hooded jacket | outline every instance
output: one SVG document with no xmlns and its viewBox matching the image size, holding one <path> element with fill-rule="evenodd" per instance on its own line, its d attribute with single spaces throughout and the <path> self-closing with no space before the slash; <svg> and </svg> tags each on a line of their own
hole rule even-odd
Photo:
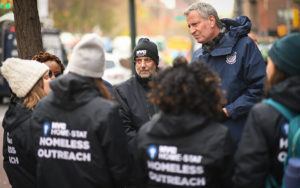
<svg viewBox="0 0 300 188">
<path fill-rule="evenodd" d="M 237 151 L 235 160 L 237 165 L 235 174 L 233 179 L 237 188 L 253 188 L 251 187 L 263 188 L 265 184 L 267 176 L 271 174 L 281 184 L 283 173 L 283 163 L 287 154 L 288 145 L 287 144 L 287 134 L 288 122 L 282 114 L 272 107 L 264 103 L 260 103 L 255 105 L 249 114 L 238 150 Z M 269 94 L 272 99 L 281 103 L 298 114 L 300 114 L 300 76 L 291 77 L 273 87 Z"/>
<path fill-rule="evenodd" d="M 112 102 L 102 98 L 100 93 L 96 87 L 92 78 L 82 77 L 75 74 L 69 73 L 51 82 L 50 85 L 52 92 L 39 103 L 34 112 L 32 118 L 32 131 L 35 142 L 35 151 L 37 155 L 37 181 L 38 187 L 48 188 L 52 187 L 77 188 L 90 188 L 101 187 L 106 188 L 117 187 L 121 187 L 126 180 L 128 171 L 130 165 L 126 143 L 126 138 L 121 126 L 121 122 L 118 113 L 118 106 Z"/>
<path fill-rule="evenodd" d="M 251 28 L 251 22 L 246 16 L 239 16 L 235 20 L 227 19 L 223 19 L 222 21 L 226 28 L 225 34 L 210 52 L 206 52 L 201 48 L 195 51 L 193 55 L 193 61 L 200 60 L 209 64 L 212 68 L 215 71 L 219 74 L 222 84 L 222 89 L 224 90 L 227 100 L 227 105 L 224 107 L 228 110 L 229 117 L 223 122 L 229 129 L 236 143 L 239 141 L 248 112 L 253 105 L 260 100 L 263 93 L 263 89 L 265 74 L 265 64 L 262 56 L 256 45 L 247 35 Z"/>
<path fill-rule="evenodd" d="M 227 128 L 221 124 L 215 123 L 198 114 L 194 114 L 186 113 L 178 115 L 173 115 L 161 113 L 155 115 L 151 121 L 147 123 L 139 130 L 136 141 L 137 147 L 136 159 L 140 167 L 138 170 L 140 187 L 146 187 L 150 188 L 161 187 L 196 187 L 215 188 L 232 187 L 230 179 L 233 171 L 232 163 L 233 159 L 233 145 Z"/>
<path fill-rule="evenodd" d="M 3 164 L 5 171 L 8 177 L 9 181 L 13 188 L 35 188 L 35 164 L 33 156 L 28 152 L 27 147 L 29 135 L 29 120 L 31 116 L 32 111 L 24 107 L 19 100 L 13 99 L 10 103 L 7 111 L 5 114 L 2 125 L 4 130 L 3 141 L 3 155 L 4 159 Z"/>
<path fill-rule="evenodd" d="M 116 99 L 120 105 L 120 114 L 124 128 L 130 143 L 132 143 L 132 139 L 136 136 L 137 132 L 142 125 L 151 119 L 152 116 L 158 111 L 156 107 L 148 101 L 147 97 L 147 93 L 149 92 L 148 80 L 143 80 L 137 74 L 128 80 L 114 87 L 114 95 Z"/>
</svg>

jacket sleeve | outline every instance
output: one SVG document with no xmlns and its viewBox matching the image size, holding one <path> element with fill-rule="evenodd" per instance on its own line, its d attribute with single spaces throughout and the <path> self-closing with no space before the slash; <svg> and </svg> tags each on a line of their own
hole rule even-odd
<svg viewBox="0 0 300 188">
<path fill-rule="evenodd" d="M 236 188 L 254 188 L 252 187 L 260 188 L 264 187 L 265 182 L 268 171 L 270 164 L 270 159 L 268 147 L 267 140 L 261 125 L 266 122 L 260 117 L 259 111 L 254 107 L 250 112 L 247 120 L 240 144 L 236 153 L 235 160 L 236 165 L 235 172 L 233 179 Z"/>
<path fill-rule="evenodd" d="M 247 87 L 241 95 L 233 102 L 225 106 L 227 110 L 230 117 L 235 119 L 244 114 L 248 113 L 252 106 L 260 100 L 263 94 L 264 81 L 266 72 L 266 66 L 262 56 L 259 50 L 254 42 L 250 41 L 250 42 L 246 43 L 246 47 L 244 56 L 242 57 L 242 61 L 245 61 L 242 66 L 241 76 Z"/>
<path fill-rule="evenodd" d="M 108 116 L 100 127 L 102 127 L 98 131 L 99 139 L 104 150 L 104 154 L 106 155 L 107 164 L 112 176 L 116 187 L 119 187 L 126 184 L 126 182 L 128 179 L 129 169 L 131 162 L 127 146 L 126 137 L 123 130 L 119 116 L 117 106 L 114 106 L 108 114 Z"/>
<path fill-rule="evenodd" d="M 115 87 L 113 90 L 114 96 L 117 101 L 119 104 L 120 105 L 119 112 L 121 120 L 122 123 L 125 130 L 125 132 L 129 141 L 133 139 L 136 135 L 137 133 L 135 129 L 133 127 L 133 123 L 131 119 L 132 119 L 130 109 L 128 105 L 127 101 L 124 96 L 123 96 L 121 91 L 117 88 Z"/>
</svg>

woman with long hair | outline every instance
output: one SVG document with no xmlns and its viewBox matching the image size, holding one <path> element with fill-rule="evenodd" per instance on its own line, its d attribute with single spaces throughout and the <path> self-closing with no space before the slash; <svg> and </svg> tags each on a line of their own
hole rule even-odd
<svg viewBox="0 0 300 188">
<path fill-rule="evenodd" d="M 29 129 L 29 120 L 36 105 L 49 91 L 49 80 L 50 82 L 49 69 L 47 66 L 36 61 L 28 60 L 24 60 L 16 58 L 11 58 L 2 63 L 1 73 L 8 83 L 13 95 L 7 111 L 5 114 L 2 125 L 4 129 L 3 149 L 4 163 L 4 168 L 8 177 L 9 181 L 13 188 L 32 188 L 36 187 L 35 180 L 35 165 L 33 156 L 27 148 L 29 141 L 30 143 Z"/>
</svg>

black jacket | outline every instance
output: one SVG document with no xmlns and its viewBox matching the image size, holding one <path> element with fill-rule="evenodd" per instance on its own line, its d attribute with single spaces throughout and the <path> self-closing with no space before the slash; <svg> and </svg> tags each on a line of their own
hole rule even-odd
<svg viewBox="0 0 300 188">
<path fill-rule="evenodd" d="M 254 188 L 252 187 L 260 188 L 264 187 L 267 175 L 272 174 L 280 184 L 281 183 L 283 172 L 283 162 L 287 153 L 287 132 L 288 122 L 279 112 L 269 105 L 263 103 L 259 103 L 253 107 L 246 122 L 245 129 L 235 158 L 237 165 L 235 174 L 233 179 L 237 187 L 242 188 Z M 270 92 L 270 98 L 271 98 L 285 105 L 298 114 L 300 113 L 300 76 L 289 78 L 273 87 Z"/>
<path fill-rule="evenodd" d="M 120 187 L 127 179 L 129 163 L 129 155 L 127 150 L 125 133 L 122 128 L 117 105 L 112 102 L 102 98 L 92 79 L 79 76 L 70 73 L 51 82 L 51 86 L 52 92 L 39 103 L 32 115 L 33 136 L 36 142 L 35 147 L 37 158 L 37 181 L 38 187 L 47 188 L 61 187 L 68 188 L 100 188 Z"/>
<path fill-rule="evenodd" d="M 139 174 L 138 181 L 141 187 L 175 187 L 175 185 L 182 187 L 192 187 L 221 188 L 225 187 L 231 188 L 232 185 L 230 180 L 233 170 L 233 144 L 227 128 L 222 125 L 211 121 L 198 114 L 186 114 L 176 115 L 156 114 L 153 119 L 142 127 L 138 133 L 136 142 L 138 151 L 136 155 L 136 159 L 140 167 L 137 174 Z"/>
<path fill-rule="evenodd" d="M 128 80 L 114 87 L 114 95 L 116 99 L 120 105 L 120 114 L 125 131 L 130 141 L 134 138 L 137 132 L 142 125 L 151 119 L 152 116 L 158 111 L 156 107 L 150 103 L 147 98 L 147 94 L 149 90 L 148 83 L 144 81 L 137 76 L 134 76 Z"/>
<path fill-rule="evenodd" d="M 13 188 L 35 188 L 35 164 L 34 160 L 33 155 L 30 155 L 27 148 L 29 135 L 29 120 L 31 116 L 32 111 L 24 107 L 20 101 L 12 100 L 9 105 L 9 107 L 4 117 L 3 122 L 4 133 L 3 138 L 3 156 L 4 158 L 3 165 L 9 180 L 9 181 Z"/>
</svg>

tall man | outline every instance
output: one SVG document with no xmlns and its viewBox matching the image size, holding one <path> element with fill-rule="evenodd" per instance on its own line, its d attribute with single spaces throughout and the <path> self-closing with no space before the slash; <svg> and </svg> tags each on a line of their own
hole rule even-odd
<svg viewBox="0 0 300 188">
<path fill-rule="evenodd" d="M 152 76 L 158 69 L 159 57 L 158 52 L 157 45 L 151 41 L 147 38 L 141 38 L 133 51 L 133 61 L 135 69 L 135 75 L 126 81 L 118 85 L 114 89 L 114 94 L 116 99 L 120 104 L 120 113 L 125 131 L 127 135 L 130 143 L 135 136 L 140 127 L 145 123 L 157 112 L 157 108 L 153 105 L 148 102 L 147 98 L 147 94 L 149 90 L 148 82 L 149 82 Z"/>
<path fill-rule="evenodd" d="M 229 19 L 224 19 L 220 20 L 214 7 L 209 4 L 202 2 L 198 2 L 191 5 L 185 12 L 187 23 L 191 34 L 197 42 L 202 44 L 202 47 L 194 52 L 193 56 L 193 60 L 201 60 L 209 64 L 213 70 L 217 72 L 221 78 L 222 82 L 222 89 L 225 91 L 227 102 L 223 109 L 226 119 L 224 123 L 230 130 L 232 136 L 237 144 L 240 139 L 241 135 L 246 118 L 249 110 L 261 97 L 263 93 L 263 87 L 265 75 L 265 64 L 261 54 L 254 41 L 247 36 L 251 28 L 251 22 L 246 16 L 240 16 L 233 20 Z"/>
</svg>

